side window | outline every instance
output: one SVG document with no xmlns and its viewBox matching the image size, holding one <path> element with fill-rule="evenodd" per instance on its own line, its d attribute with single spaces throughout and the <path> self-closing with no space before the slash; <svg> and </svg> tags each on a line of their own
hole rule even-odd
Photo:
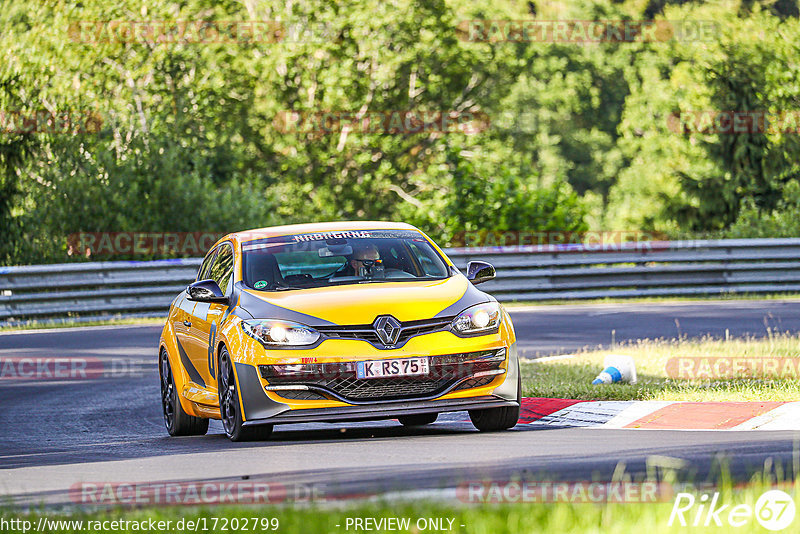
<svg viewBox="0 0 800 534">
<path fill-rule="evenodd" d="M 229 244 L 224 244 L 219 247 L 217 255 L 210 269 L 209 277 L 215 280 L 225 295 L 229 295 L 231 289 L 234 258 L 232 248 Z"/>
<path fill-rule="evenodd" d="M 197 280 L 198 281 L 210 278 L 209 277 L 209 269 L 216 252 L 216 249 L 212 249 L 206 256 L 201 265 L 198 271 Z"/>
<path fill-rule="evenodd" d="M 446 268 L 441 260 L 437 257 L 432 249 L 426 242 L 424 246 L 422 246 L 410 241 L 409 245 L 418 261 L 420 262 L 424 275 L 429 276 L 438 277 L 445 276 Z"/>
</svg>

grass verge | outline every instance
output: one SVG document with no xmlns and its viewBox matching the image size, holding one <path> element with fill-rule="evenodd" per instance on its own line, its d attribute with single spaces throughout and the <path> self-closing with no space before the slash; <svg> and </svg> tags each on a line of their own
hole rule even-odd
<svg viewBox="0 0 800 534">
<path fill-rule="evenodd" d="M 76 512 L 67 515 L 41 511 L 17 515 L 8 509 L 0 512 L 0 524 L 5 532 L 28 533 L 37 529 L 40 517 L 46 518 L 44 531 L 54 533 L 135 532 L 274 532 L 286 534 L 320 534 L 371 530 L 421 533 L 430 531 L 491 534 L 518 534 L 544 532 L 561 532 L 623 534 L 644 530 L 650 534 L 687 531 L 679 522 L 682 517 L 692 532 L 765 532 L 758 519 L 781 514 L 792 515 L 797 506 L 797 485 L 781 485 L 792 505 L 779 495 L 777 501 L 769 501 L 767 507 L 759 498 L 773 485 L 752 483 L 739 489 L 730 485 L 716 489 L 694 490 L 690 488 L 677 488 L 650 502 L 576 502 L 572 496 L 561 502 L 520 502 L 521 498 L 502 504 L 472 504 L 450 501 L 425 500 L 351 504 L 338 503 L 307 506 L 221 506 L 200 508 L 170 507 L 135 509 L 119 509 L 96 512 Z M 679 492 L 692 496 L 694 505 L 685 509 L 670 522 Z M 726 506 L 715 518 L 707 519 L 707 511 L 716 491 L 718 507 Z M 397 528 L 374 528 L 380 519 L 408 520 Z M 732 509 L 741 504 L 735 520 L 742 524 L 734 529 L 730 522 Z M 373 521 L 371 529 L 355 528 L 356 519 Z M 690 496 L 683 496 L 679 502 L 681 508 L 689 503 Z M 15 525 L 11 520 L 28 521 L 27 530 L 20 524 Z M 799 522 L 795 517 L 787 532 Z M 699 515 L 699 526 L 691 525 Z"/>
<path fill-rule="evenodd" d="M 664 341 L 644 340 L 610 350 L 583 352 L 566 359 L 522 364 L 523 392 L 524 396 L 565 398 L 587 400 L 659 400 L 684 401 L 800 401 L 800 381 L 796 373 L 800 355 L 800 336 L 782 334 L 760 339 L 736 339 L 724 340 L 708 338 Z M 611 353 L 633 356 L 638 374 L 638 382 L 634 384 L 616 384 L 593 386 L 591 382 L 603 368 L 604 357 Z M 731 369 L 735 360 L 739 362 L 740 372 L 730 376 L 728 372 L 718 376 L 716 362 L 726 362 L 722 369 Z M 694 365 L 692 372 L 676 372 L 686 361 Z M 777 373 L 769 372 L 771 367 L 762 365 L 764 360 L 771 360 L 777 368 Z"/>
</svg>

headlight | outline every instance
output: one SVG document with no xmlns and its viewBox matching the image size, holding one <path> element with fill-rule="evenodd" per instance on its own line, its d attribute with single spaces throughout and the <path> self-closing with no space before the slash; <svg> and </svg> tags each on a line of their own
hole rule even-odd
<svg viewBox="0 0 800 534">
<path fill-rule="evenodd" d="M 495 302 L 490 302 L 473 306 L 463 311 L 453 320 L 452 325 L 453 330 L 458 334 L 469 335 L 487 333 L 497 329 L 499 325 L 501 316 L 499 305 Z"/>
<path fill-rule="evenodd" d="M 312 345 L 319 339 L 320 335 L 317 331 L 307 326 L 297 323 L 287 321 L 264 319 L 259 319 L 255 320 L 246 320 L 242 321 L 242 328 L 247 334 L 256 339 L 269 346 L 283 347 Z"/>
</svg>

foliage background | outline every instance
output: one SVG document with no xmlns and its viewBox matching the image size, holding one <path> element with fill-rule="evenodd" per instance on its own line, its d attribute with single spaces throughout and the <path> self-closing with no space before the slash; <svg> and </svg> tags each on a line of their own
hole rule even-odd
<svg viewBox="0 0 800 534">
<path fill-rule="evenodd" d="M 98 131 L 81 134 L 16 133 L 0 126 L 0 265 L 69 261 L 66 236 L 74 232 L 224 232 L 283 223 L 347 219 L 402 219 L 417 225 L 445 245 L 461 232 L 484 229 L 532 231 L 639 230 L 672 236 L 796 236 L 800 234 L 800 139 L 799 134 L 680 135 L 667 128 L 669 114 L 693 110 L 800 111 L 800 24 L 795 0 L 545 0 L 526 2 L 507 0 L 185 0 L 180 1 L 104 0 L 6 0 L 0 13 L 0 112 L 94 111 L 104 119 Z M 469 42 L 458 32 L 463 20 L 536 19 L 716 21 L 713 39 L 698 41 L 574 43 Z M 275 127 L 275 117 L 284 110 L 455 110 L 487 113 L 492 127 L 475 135 L 431 133 L 408 135 L 286 133 Z M 78 21 L 153 20 L 280 21 L 305 33 L 273 43 L 216 43 L 80 42 L 70 31 Z"/>
</svg>

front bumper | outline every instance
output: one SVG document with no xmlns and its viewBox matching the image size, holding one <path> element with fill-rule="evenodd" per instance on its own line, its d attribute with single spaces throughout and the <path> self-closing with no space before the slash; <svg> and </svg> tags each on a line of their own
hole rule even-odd
<svg viewBox="0 0 800 534">
<path fill-rule="evenodd" d="M 300 366 L 291 366 L 291 370 L 284 370 L 285 366 L 259 365 L 260 374 L 265 381 L 265 390 L 275 392 L 278 397 L 288 400 L 324 400 L 339 401 L 354 405 L 397 400 L 433 400 L 453 391 L 489 385 L 506 372 L 507 351 L 505 347 L 499 349 L 443 355 L 428 356 L 430 370 L 428 374 L 419 376 L 382 377 L 357 379 L 356 372 L 357 361 L 319 363 Z"/>
<path fill-rule="evenodd" d="M 365 421 L 369 420 L 392 419 L 400 416 L 431 413 L 438 413 L 511 406 L 518 406 L 518 402 L 503 400 L 493 396 L 431 401 L 413 401 L 382 403 L 378 403 L 367 406 L 363 405 L 332 408 L 293 410 L 269 418 L 259 419 L 249 419 L 243 423 L 246 426 L 265 424 L 281 424 L 309 422 Z"/>
<path fill-rule="evenodd" d="M 335 405 L 317 407 L 311 402 L 300 409 L 290 401 L 284 403 L 267 394 L 264 383 L 256 365 L 234 362 L 238 379 L 245 425 L 262 424 L 274 424 L 317 421 L 346 421 L 387 419 L 405 415 L 448 412 L 519 405 L 518 380 L 518 360 L 516 343 L 507 348 L 507 359 L 502 373 L 491 385 L 468 390 L 454 391 L 455 386 L 444 392 L 440 392 L 436 397 L 376 400 L 367 402 L 340 401 Z"/>
</svg>

